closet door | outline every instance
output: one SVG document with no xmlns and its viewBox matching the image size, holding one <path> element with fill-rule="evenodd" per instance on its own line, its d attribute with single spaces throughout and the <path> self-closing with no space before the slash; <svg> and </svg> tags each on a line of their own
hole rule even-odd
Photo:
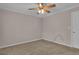
<svg viewBox="0 0 79 59">
<path fill-rule="evenodd" d="M 72 41 L 72 46 L 78 48 L 79 48 L 79 11 L 75 11 L 77 12 L 73 12 L 71 15 L 71 41 L 72 39 L 71 43 Z"/>
</svg>

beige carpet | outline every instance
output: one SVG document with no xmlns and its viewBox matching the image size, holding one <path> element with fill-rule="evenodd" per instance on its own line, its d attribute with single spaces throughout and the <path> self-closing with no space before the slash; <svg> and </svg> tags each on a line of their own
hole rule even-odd
<svg viewBox="0 0 79 59">
<path fill-rule="evenodd" d="M 40 40 L 36 41 L 24 44 L 19 45 L 6 48 L 0 49 L 0 54 L 3 55 L 73 55 L 71 54 L 75 55 L 79 54 L 79 49 L 73 48 L 68 47 L 54 43 L 47 41 L 43 40 Z"/>
</svg>

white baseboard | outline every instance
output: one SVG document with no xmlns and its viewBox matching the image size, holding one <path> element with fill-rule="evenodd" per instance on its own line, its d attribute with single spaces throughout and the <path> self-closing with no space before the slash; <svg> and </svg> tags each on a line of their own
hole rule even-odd
<svg viewBox="0 0 79 59">
<path fill-rule="evenodd" d="M 46 40 L 47 41 L 59 44 L 65 46 L 73 48 L 79 49 L 79 48 L 75 47 L 74 47 L 70 44 L 71 45 L 61 43 L 54 41 L 47 39 L 43 37 L 44 38 L 40 38 Z"/>
<path fill-rule="evenodd" d="M 41 38 L 39 39 L 35 39 L 27 41 L 20 42 L 8 45 L 0 46 L 0 48 L 4 48 L 12 46 L 18 45 L 31 42 L 34 41 L 41 40 L 42 39 L 52 42 L 59 44 L 70 47 L 75 48 L 77 47 L 72 47 L 71 45 L 63 44 L 55 41 L 49 40 L 45 38 Z M 78 47 L 77 49 L 79 49 Z"/>
<path fill-rule="evenodd" d="M 8 45 L 0 46 L 0 48 L 4 48 L 17 45 L 27 43 L 38 40 L 41 40 L 39 39 L 32 39 L 34 40 L 25 41 L 12 44 Z"/>
<path fill-rule="evenodd" d="M 72 47 L 73 46 L 61 43 L 54 41 L 46 39 L 45 40 L 52 42 L 63 45 L 68 47 Z M 75 48 L 74 46 L 73 48 Z"/>
</svg>

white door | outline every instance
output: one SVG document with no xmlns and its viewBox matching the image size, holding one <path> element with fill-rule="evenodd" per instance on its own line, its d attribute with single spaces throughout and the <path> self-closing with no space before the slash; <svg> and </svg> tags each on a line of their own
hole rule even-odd
<svg viewBox="0 0 79 59">
<path fill-rule="evenodd" d="M 79 48 L 79 11 L 75 11 L 77 12 L 73 12 L 71 16 L 71 33 L 72 45 L 74 47 Z"/>
</svg>

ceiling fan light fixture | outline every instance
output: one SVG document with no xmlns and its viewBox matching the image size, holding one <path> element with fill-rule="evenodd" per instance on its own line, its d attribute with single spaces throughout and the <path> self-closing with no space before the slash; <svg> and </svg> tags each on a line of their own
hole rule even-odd
<svg viewBox="0 0 79 59">
<path fill-rule="evenodd" d="M 42 8 L 41 13 L 44 14 L 44 9 L 43 10 Z"/>
<path fill-rule="evenodd" d="M 38 10 L 38 13 L 41 13 L 41 10 Z"/>
<path fill-rule="evenodd" d="M 39 7 L 33 8 L 28 9 L 31 10 L 37 10 L 38 11 L 37 14 L 39 14 L 50 13 L 50 10 L 48 10 L 54 7 L 56 7 L 56 4 L 43 3 L 37 3 L 37 6 Z"/>
<path fill-rule="evenodd" d="M 39 6 L 42 7 L 42 4 L 40 2 Z"/>
<path fill-rule="evenodd" d="M 44 9 L 40 9 L 42 10 L 38 10 L 38 13 L 44 14 Z"/>
</svg>

